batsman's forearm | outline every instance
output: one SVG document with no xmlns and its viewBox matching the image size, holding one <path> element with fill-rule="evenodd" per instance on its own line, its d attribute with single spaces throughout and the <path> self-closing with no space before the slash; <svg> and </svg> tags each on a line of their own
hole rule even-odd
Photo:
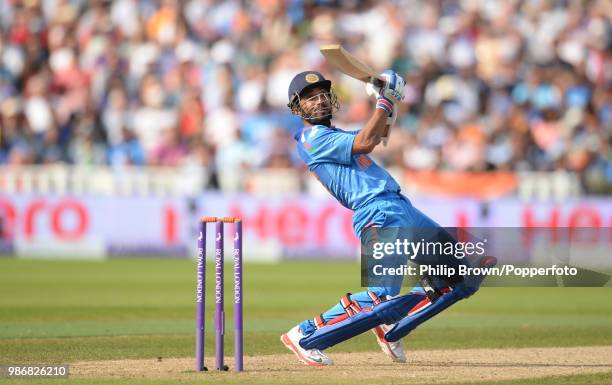
<svg viewBox="0 0 612 385">
<path fill-rule="evenodd" d="M 359 154 L 370 153 L 380 142 L 382 137 L 384 137 L 387 131 L 387 127 L 386 124 L 388 116 L 388 112 L 382 109 L 377 108 L 362 130 L 356 135 L 352 148 L 352 153 Z"/>
</svg>

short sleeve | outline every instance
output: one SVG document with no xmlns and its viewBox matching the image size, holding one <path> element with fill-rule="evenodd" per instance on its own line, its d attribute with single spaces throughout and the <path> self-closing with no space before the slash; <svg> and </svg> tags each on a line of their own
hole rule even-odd
<svg viewBox="0 0 612 385">
<path fill-rule="evenodd" d="M 303 132 L 301 140 L 305 150 L 314 163 L 323 163 L 328 162 L 337 163 L 350 166 L 352 157 L 352 148 L 355 135 L 354 133 L 313 126 L 313 127 Z"/>
</svg>

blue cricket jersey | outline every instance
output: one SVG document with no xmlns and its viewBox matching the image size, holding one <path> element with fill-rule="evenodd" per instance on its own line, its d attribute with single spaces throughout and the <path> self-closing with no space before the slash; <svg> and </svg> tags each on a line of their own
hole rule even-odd
<svg viewBox="0 0 612 385">
<path fill-rule="evenodd" d="M 406 199 L 399 194 L 400 188 L 398 184 L 388 172 L 377 164 L 367 154 L 352 154 L 352 147 L 355 136 L 359 131 L 347 132 L 334 127 L 330 128 L 322 125 L 306 126 L 295 134 L 299 154 L 310 170 L 336 199 L 344 206 L 356 212 L 374 202 L 377 198 L 397 196 L 397 198 Z M 366 223 L 359 223 L 361 217 L 355 214 L 354 221 L 355 230 L 358 235 Z M 363 218 L 364 222 L 369 218 Z"/>
</svg>

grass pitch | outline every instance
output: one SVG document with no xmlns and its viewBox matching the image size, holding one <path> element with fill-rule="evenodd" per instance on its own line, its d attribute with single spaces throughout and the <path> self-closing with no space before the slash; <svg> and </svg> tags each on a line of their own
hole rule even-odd
<svg viewBox="0 0 612 385">
<path fill-rule="evenodd" d="M 194 357 L 195 265 L 192 261 L 139 259 L 98 262 L 0 259 L 0 364 L 51 363 L 71 363 L 79 361 Z M 609 345 L 612 340 L 612 288 L 483 288 L 475 296 L 458 304 L 415 330 L 407 340 L 408 350 L 594 346 Z M 289 354 L 278 340 L 279 335 L 303 319 L 310 318 L 337 302 L 345 291 L 359 291 L 359 265 L 350 263 L 293 262 L 278 264 L 244 264 L 245 355 L 251 356 Z M 371 352 L 377 349 L 373 336 L 366 334 L 330 349 L 330 354 L 345 352 Z M 213 327 L 212 268 L 208 266 L 206 349 L 209 358 L 213 349 Z M 227 356 L 232 354 L 232 313 L 231 268 L 228 264 L 226 268 Z M 611 366 L 608 373 L 551 379 L 549 383 L 612 383 Z M 166 379 L 122 379 L 122 383 L 172 383 Z M 117 380 L 99 379 L 71 379 L 70 383 L 112 383 Z M 296 383 L 294 378 L 279 376 L 272 383 Z M 209 376 L 209 380 L 232 381 L 234 377 Z M 257 377 L 237 379 L 241 383 L 257 383 Z M 535 383 L 546 383 L 550 380 L 537 379 Z M 331 383 L 344 383 L 335 378 Z"/>
</svg>

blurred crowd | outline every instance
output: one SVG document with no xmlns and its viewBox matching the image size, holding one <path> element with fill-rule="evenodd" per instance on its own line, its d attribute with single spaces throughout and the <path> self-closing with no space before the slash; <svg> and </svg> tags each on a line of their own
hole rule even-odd
<svg viewBox="0 0 612 385">
<path fill-rule="evenodd" d="M 375 156 L 385 164 L 412 170 L 486 171 L 490 170 L 543 171 L 566 170 L 578 173 L 586 192 L 606 192 L 612 184 L 612 4 L 609 0 L 577 1 L 532 0 L 392 1 L 256 0 L 252 1 L 170 0 L 0 0 L 0 165 L 65 163 L 70 164 L 106 164 L 113 167 L 149 165 L 206 168 L 211 171 L 210 187 L 215 187 L 215 175 L 255 169 L 300 167 L 292 137 L 301 122 L 286 109 L 288 84 L 294 74 L 305 69 L 318 69 L 331 78 L 342 108 L 334 123 L 342 129 L 358 129 L 373 109 L 362 84 L 332 70 L 318 51 L 319 45 L 338 41 L 376 68 L 393 68 L 408 80 L 407 95 L 388 147 L 376 149 Z"/>
</svg>

